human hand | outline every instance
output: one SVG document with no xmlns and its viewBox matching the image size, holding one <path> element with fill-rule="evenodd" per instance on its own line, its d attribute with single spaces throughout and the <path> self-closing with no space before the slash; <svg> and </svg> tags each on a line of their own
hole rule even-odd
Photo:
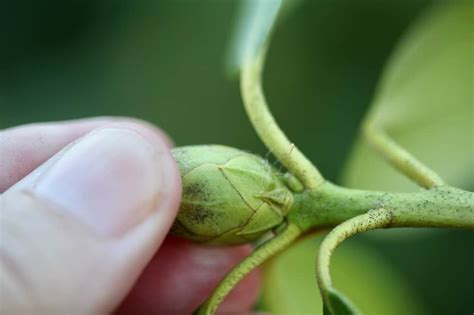
<svg viewBox="0 0 474 315">
<path fill-rule="evenodd" d="M 249 246 L 222 248 L 200 246 L 181 239 L 166 236 L 179 207 L 181 188 L 179 172 L 170 151 L 171 143 L 163 132 L 143 122 L 130 119 L 99 118 L 57 123 L 35 124 L 0 130 L 0 310 L 6 313 L 90 314 L 115 312 L 125 314 L 188 314 L 200 304 L 229 269 L 249 253 Z M 221 311 L 241 314 L 249 310 L 258 292 L 258 275 L 254 272 L 240 284 L 222 305 Z"/>
</svg>

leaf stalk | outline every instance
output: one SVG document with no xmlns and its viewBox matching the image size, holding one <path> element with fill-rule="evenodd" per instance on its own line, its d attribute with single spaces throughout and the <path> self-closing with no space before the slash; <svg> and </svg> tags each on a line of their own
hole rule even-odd
<svg viewBox="0 0 474 315">
<path fill-rule="evenodd" d="M 266 49 L 262 48 L 254 58 L 250 58 L 243 66 L 241 73 L 241 90 L 244 106 L 251 122 L 258 135 L 263 142 L 283 165 L 309 189 L 315 189 L 324 182 L 324 179 L 318 170 L 298 148 L 287 137 L 276 122 L 269 109 L 263 91 L 261 77 L 266 53 Z"/>
</svg>

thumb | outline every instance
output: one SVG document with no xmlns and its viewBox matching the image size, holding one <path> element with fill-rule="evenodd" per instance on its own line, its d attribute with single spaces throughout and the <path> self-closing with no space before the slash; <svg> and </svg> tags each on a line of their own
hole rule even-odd
<svg viewBox="0 0 474 315">
<path fill-rule="evenodd" d="M 94 131 L 68 146 L 28 176 L 0 196 L 0 292 L 3 312 L 16 314 L 33 313 L 63 314 L 110 313 L 121 301 L 162 242 L 175 217 L 178 208 L 181 190 L 179 172 L 165 140 L 157 136 L 153 138 L 125 128 L 105 128 Z"/>
</svg>

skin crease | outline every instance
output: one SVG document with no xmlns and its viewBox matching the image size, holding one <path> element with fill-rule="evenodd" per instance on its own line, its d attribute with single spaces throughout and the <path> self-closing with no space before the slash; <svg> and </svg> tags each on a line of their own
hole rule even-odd
<svg viewBox="0 0 474 315">
<path fill-rule="evenodd" d="M 125 300 L 116 302 L 120 307 L 117 311 L 122 314 L 135 314 L 144 312 L 156 314 L 188 314 L 199 305 L 231 267 L 237 263 L 251 251 L 250 246 L 229 247 L 223 248 L 202 246 L 168 236 L 146 268 Z M 125 128 L 135 130 L 140 133 L 149 135 L 148 139 L 158 138 L 163 139 L 172 147 L 172 142 L 160 130 L 148 123 L 134 119 L 105 117 L 57 123 L 46 123 L 21 126 L 0 131 L 0 151 L 3 159 L 0 165 L 0 194 L 12 186 L 67 145 L 96 128 L 108 127 Z M 224 302 L 220 310 L 227 313 L 243 314 L 249 311 L 250 307 L 256 300 L 258 296 L 259 272 L 257 271 L 247 277 Z"/>
</svg>

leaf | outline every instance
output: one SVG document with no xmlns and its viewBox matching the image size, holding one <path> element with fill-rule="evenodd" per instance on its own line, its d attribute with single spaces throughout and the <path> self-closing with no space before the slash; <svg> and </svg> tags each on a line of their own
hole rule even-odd
<svg viewBox="0 0 474 315">
<path fill-rule="evenodd" d="M 473 123 L 474 102 L 473 65 L 474 56 L 472 46 L 474 42 L 474 1 L 451 1 L 439 4 L 418 21 L 398 46 L 385 72 L 367 119 L 384 128 L 393 139 L 440 175 L 448 184 L 467 189 L 474 187 L 474 140 Z M 393 191 L 412 191 L 417 189 L 415 185 L 388 165 L 359 139 L 347 164 L 343 180 L 346 185 L 359 188 Z"/>
<path fill-rule="evenodd" d="M 278 17 L 288 12 L 300 2 L 300 0 L 241 0 L 238 16 L 236 21 L 234 33 L 231 39 L 229 51 L 227 58 L 227 63 L 226 67 L 230 73 L 234 73 L 238 71 L 243 64 L 250 58 L 254 57 L 263 46 L 269 37 Z"/>
<path fill-rule="evenodd" d="M 333 288 L 328 288 L 325 293 L 328 300 L 329 305 L 324 305 L 324 315 L 359 315 L 360 313 L 345 296 Z"/>
</svg>

